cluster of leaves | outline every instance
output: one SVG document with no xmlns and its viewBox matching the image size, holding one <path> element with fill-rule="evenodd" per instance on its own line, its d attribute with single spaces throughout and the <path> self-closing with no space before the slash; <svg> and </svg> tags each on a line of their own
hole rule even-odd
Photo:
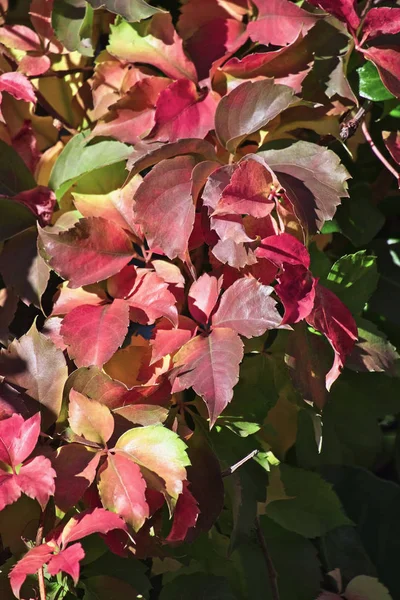
<svg viewBox="0 0 400 600">
<path fill-rule="evenodd" d="M 399 246 L 400 82 L 400 3 L 341 0 L 186 0 L 174 3 L 133 0 L 0 0 L 0 505 L 0 597 L 49 599 L 176 598 L 303 600 L 386 600 L 400 596 L 396 565 L 399 550 L 400 394 Z"/>
</svg>

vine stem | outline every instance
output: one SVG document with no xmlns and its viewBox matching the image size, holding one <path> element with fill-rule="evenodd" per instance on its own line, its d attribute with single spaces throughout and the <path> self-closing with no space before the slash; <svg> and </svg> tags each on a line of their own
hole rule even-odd
<svg viewBox="0 0 400 600">
<path fill-rule="evenodd" d="M 233 465 L 227 468 L 226 470 L 222 471 L 221 475 L 223 478 L 232 474 L 239 468 L 258 454 L 259 451 L 256 449 L 250 453 L 242 459 Z"/>
<path fill-rule="evenodd" d="M 363 134 L 371 149 L 379 160 L 384 166 L 396 179 L 400 184 L 400 174 L 396 170 L 390 163 L 377 147 L 371 136 L 366 124 L 366 121 L 364 120 L 361 125 L 361 129 Z"/>
<path fill-rule="evenodd" d="M 38 577 L 39 589 L 39 594 L 40 600 L 46 600 L 46 590 L 45 586 L 43 566 L 37 572 Z M 36 546 L 40 546 L 43 540 L 44 520 L 44 511 L 42 511 L 41 514 L 35 542 L 36 542 Z"/>
<path fill-rule="evenodd" d="M 257 537 L 260 546 L 262 551 L 267 568 L 269 582 L 271 591 L 271 595 L 273 600 L 280 600 L 280 596 L 278 586 L 278 580 L 277 573 L 274 567 L 268 548 L 264 535 L 261 528 L 260 522 L 258 516 L 256 516 L 255 522 Z"/>
</svg>

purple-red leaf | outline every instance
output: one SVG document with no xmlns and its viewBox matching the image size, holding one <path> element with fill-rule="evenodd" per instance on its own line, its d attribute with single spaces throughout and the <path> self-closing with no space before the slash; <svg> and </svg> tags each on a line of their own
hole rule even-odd
<svg viewBox="0 0 400 600">
<path fill-rule="evenodd" d="M 222 98 L 218 105 L 215 120 L 215 129 L 220 142 L 233 154 L 242 141 L 251 134 L 256 132 L 297 100 L 292 89 L 284 85 L 276 84 L 270 78 L 259 81 L 242 83 L 231 92 Z"/>
<path fill-rule="evenodd" d="M 187 79 L 179 79 L 168 86 L 165 90 L 161 92 L 157 101 L 155 115 L 155 125 L 149 137 L 153 140 L 174 142 L 186 138 L 204 138 L 210 130 L 214 128 L 214 119 L 217 103 L 212 92 L 205 90 L 198 93 L 195 83 Z"/>
<path fill-rule="evenodd" d="M 155 363 L 161 358 L 169 354 L 173 354 L 175 352 L 191 339 L 195 333 L 196 329 L 196 324 L 190 319 L 184 316 L 179 316 L 178 328 L 174 328 L 170 322 L 162 319 L 156 326 L 153 333 L 153 338 L 150 342 L 152 349 L 152 355 L 151 364 Z"/>
<path fill-rule="evenodd" d="M 71 388 L 69 399 L 70 397 L 69 408 L 69 422 L 72 430 L 79 436 L 81 436 L 90 441 L 103 445 L 107 443 L 113 433 L 114 427 L 114 419 L 109 409 L 103 404 L 89 398 Z"/>
<path fill-rule="evenodd" d="M 319 7 L 338 18 L 338 19 L 347 23 L 352 30 L 356 31 L 360 23 L 360 19 L 355 9 L 356 4 L 356 0 L 309 0 L 309 3 Z"/>
<path fill-rule="evenodd" d="M 388 90 L 395 96 L 400 97 L 400 51 L 394 47 L 374 47 L 374 46 L 362 51 L 363 51 L 365 57 L 374 63 L 378 70 L 383 83 Z"/>
<path fill-rule="evenodd" d="M 270 214 L 275 207 L 275 203 L 270 195 L 280 186 L 274 175 L 262 162 L 251 158 L 249 158 L 240 162 L 233 173 L 229 184 L 224 188 L 220 199 L 214 211 L 213 216 L 218 215 L 234 214 L 239 215 L 247 214 L 257 218 L 263 218 Z"/>
<path fill-rule="evenodd" d="M 118 272 L 132 259 L 134 254 L 131 241 L 126 233 L 112 222 L 100 217 L 82 219 L 69 230 L 55 233 L 50 229 L 40 229 L 39 234 L 41 242 L 50 266 L 64 278 L 69 281 L 69 287 L 76 288 L 100 281 Z"/>
<path fill-rule="evenodd" d="M 334 350 L 335 356 L 333 365 L 326 377 L 326 386 L 329 392 L 332 385 L 339 376 L 341 369 L 344 365 L 346 358 L 351 352 L 357 339 L 357 327 L 353 317 L 348 309 L 333 292 L 317 283 L 315 290 L 315 301 L 313 310 L 306 320 L 312 327 L 325 335 Z"/>
<path fill-rule="evenodd" d="M 67 347 L 69 356 L 73 359 L 78 367 L 94 365 L 101 367 L 109 360 L 124 341 L 129 326 L 129 306 L 124 300 L 116 299 L 110 304 L 96 306 L 90 305 L 77 306 L 64 317 L 61 329 L 61 334 Z"/>
<path fill-rule="evenodd" d="M 212 318 L 212 326 L 215 328 L 230 328 L 242 335 L 248 338 L 262 336 L 266 330 L 277 328 L 281 324 L 282 318 L 276 308 L 276 301 L 270 296 L 273 291 L 272 287 L 260 284 L 257 280 L 251 277 L 245 277 L 237 280 L 228 288 L 222 296 L 221 302 L 217 311 Z"/>
<path fill-rule="evenodd" d="M 278 277 L 279 284 L 274 287 L 285 308 L 284 318 L 281 324 L 296 323 L 307 317 L 313 309 L 315 297 L 315 287 L 318 281 L 313 278 L 309 270 L 302 265 L 295 265 L 287 264 L 284 271 Z"/>
<path fill-rule="evenodd" d="M 183 484 L 183 490 L 179 497 L 176 505 L 172 527 L 166 541 L 171 543 L 184 541 L 188 532 L 188 530 L 195 526 L 199 513 L 198 503 L 189 490 L 189 484 L 186 480 Z"/>
<path fill-rule="evenodd" d="M 233 397 L 233 388 L 238 381 L 239 373 L 239 365 L 243 357 L 243 344 L 236 332 L 229 328 L 217 327 L 207 337 L 197 336 L 184 345 L 174 358 L 174 364 L 178 368 L 173 385 L 173 391 L 180 391 L 190 387 L 203 398 L 207 406 L 210 418 L 210 426 L 214 425 L 218 417 Z"/>
<path fill-rule="evenodd" d="M 187 251 L 189 238 L 193 228 L 195 213 L 195 209 L 191 194 L 191 175 L 196 162 L 194 158 L 189 156 L 181 156 L 164 160 L 153 168 L 151 172 L 147 175 L 135 194 L 136 205 L 135 210 L 137 222 L 142 225 L 145 234 L 150 248 L 159 248 L 171 259 L 178 257 L 184 259 Z"/>
<path fill-rule="evenodd" d="M 390 153 L 392 157 L 396 162 L 398 164 L 400 164 L 400 131 L 394 132 L 396 131 L 389 132 L 384 132 L 382 133 L 385 145 L 387 149 Z"/>
<path fill-rule="evenodd" d="M 95 477 L 97 468 L 100 458 L 100 454 L 81 444 L 70 443 L 58 449 L 56 457 L 52 461 L 57 474 L 55 492 L 55 505 L 65 512 L 78 503 L 86 490 L 93 481 Z"/>
<path fill-rule="evenodd" d="M 314 26 L 318 19 L 316 16 L 300 8 L 287 0 L 252 0 L 258 10 L 257 20 L 249 22 L 247 29 L 252 41 L 267 45 L 282 46 L 290 44 L 296 40 L 300 34 L 305 34 Z"/>
<path fill-rule="evenodd" d="M 140 468 L 129 455 L 123 452 L 109 453 L 106 461 L 100 469 L 98 486 L 101 499 L 103 506 L 119 515 L 137 531 L 140 529 L 144 522 L 149 516 L 149 507 L 147 503 L 145 494 L 146 484 L 141 473 Z"/>
<path fill-rule="evenodd" d="M 373 8 L 368 11 L 362 27 L 363 40 L 376 37 L 380 35 L 392 34 L 396 34 L 400 32 L 400 8 L 379 7 L 381 8 Z"/>
<path fill-rule="evenodd" d="M 29 208 L 38 220 L 41 227 L 44 227 L 50 224 L 56 200 L 55 194 L 48 187 L 42 186 L 38 186 L 30 190 L 23 191 L 13 197 L 13 200 L 22 204 Z"/>
<path fill-rule="evenodd" d="M 256 256 L 260 258 L 266 258 L 280 268 L 290 265 L 295 266 L 300 265 L 308 269 L 310 265 L 310 257 L 306 247 L 293 236 L 286 233 L 267 237 L 262 240 L 260 245 L 256 252 Z"/>
</svg>

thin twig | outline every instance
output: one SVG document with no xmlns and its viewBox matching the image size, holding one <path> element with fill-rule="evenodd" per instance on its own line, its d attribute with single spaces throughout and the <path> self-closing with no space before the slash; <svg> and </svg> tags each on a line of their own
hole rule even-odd
<svg viewBox="0 0 400 600">
<path fill-rule="evenodd" d="M 278 585 L 278 577 L 271 558 L 265 538 L 263 534 L 258 515 L 255 520 L 255 524 L 257 536 L 257 538 L 263 554 L 267 568 L 268 576 L 271 592 L 271 596 L 273 600 L 280 600 L 280 597 Z"/>
<path fill-rule="evenodd" d="M 221 473 L 222 477 L 224 477 L 228 476 L 232 474 L 239 468 L 258 454 L 259 450 L 255 449 L 257 450 L 254 450 L 242 459 L 236 463 L 225 470 Z"/>
<path fill-rule="evenodd" d="M 367 0 L 367 1 L 363 10 L 360 16 L 361 20 L 363 20 L 371 8 L 373 3 L 373 0 Z"/>
<path fill-rule="evenodd" d="M 400 185 L 400 175 L 397 171 L 380 151 L 375 144 L 370 134 L 366 124 L 365 119 L 362 123 L 361 128 L 363 134 L 371 149 L 379 160 L 390 173 L 395 177 Z"/>
<path fill-rule="evenodd" d="M 365 115 L 371 108 L 373 103 L 368 100 L 360 107 L 355 116 L 348 119 L 343 122 L 340 127 L 340 137 L 343 142 L 347 141 L 351 137 L 355 134 L 361 122 Z"/>
<path fill-rule="evenodd" d="M 43 566 L 37 572 L 38 575 L 39 591 L 40 600 L 46 600 L 46 590 L 45 586 Z M 44 510 L 41 513 L 39 524 L 37 531 L 36 540 L 36 546 L 40 546 L 43 540 L 44 520 Z"/>
</svg>

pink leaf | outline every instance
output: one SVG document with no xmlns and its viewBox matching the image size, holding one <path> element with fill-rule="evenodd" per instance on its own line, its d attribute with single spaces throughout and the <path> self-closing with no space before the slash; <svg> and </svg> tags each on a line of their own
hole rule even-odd
<svg viewBox="0 0 400 600">
<path fill-rule="evenodd" d="M 86 490 L 93 481 L 95 477 L 97 468 L 100 458 L 100 453 L 94 452 L 85 446 L 80 444 L 70 443 L 58 449 L 56 457 L 52 461 L 57 474 L 55 490 L 55 503 L 64 513 L 79 502 Z"/>
<path fill-rule="evenodd" d="M 11 467 L 15 467 L 20 464 L 31 454 L 35 447 L 39 436 L 41 419 L 40 413 L 37 413 L 29 419 L 25 420 L 20 415 L 16 414 L 9 418 L 0 421 L 0 460 Z"/>
<path fill-rule="evenodd" d="M 196 162 L 194 158 L 189 156 L 180 156 L 170 159 L 164 160 L 155 166 L 139 187 L 135 195 L 136 206 L 135 210 L 137 222 L 142 225 L 145 234 L 150 248 L 158 247 L 171 259 L 178 257 L 184 259 L 188 246 L 188 242 L 194 223 L 195 209 L 191 195 L 191 175 Z M 173 221 L 174 226 L 170 227 Z"/>
<path fill-rule="evenodd" d="M 204 273 L 191 285 L 188 296 L 188 305 L 190 313 L 195 320 L 202 324 L 206 324 L 217 302 L 221 288 L 222 280 Z"/>
<path fill-rule="evenodd" d="M 54 576 L 62 571 L 69 574 L 73 579 L 76 586 L 78 582 L 80 573 L 80 566 L 79 562 L 85 557 L 85 553 L 80 543 L 76 543 L 71 546 L 52 556 L 48 563 L 47 568 L 50 575 Z"/>
<path fill-rule="evenodd" d="M 0 469 L 0 512 L 7 506 L 15 502 L 21 495 L 21 489 L 17 481 L 17 476 L 9 473 L 5 473 Z"/>
<path fill-rule="evenodd" d="M 189 490 L 189 485 L 188 481 L 183 481 L 183 490 L 179 497 L 176 505 L 172 527 L 166 541 L 171 543 L 184 541 L 189 529 L 195 526 L 198 518 L 199 512 L 198 504 L 196 500 Z"/>
<path fill-rule="evenodd" d="M 222 195 L 215 209 L 213 215 L 229 214 L 247 214 L 259 218 L 265 217 L 275 208 L 275 204 L 274 200 L 270 198 L 270 194 L 278 188 L 279 184 L 274 175 L 263 163 L 255 159 L 249 158 L 240 162 L 237 168 L 233 173 L 230 182 L 223 190 Z"/>
<path fill-rule="evenodd" d="M 18 66 L 18 70 L 29 77 L 34 77 L 42 74 L 48 71 L 51 66 L 51 61 L 49 57 L 45 55 L 35 56 L 29 55 L 25 55 L 20 61 Z"/>
<path fill-rule="evenodd" d="M 364 21 L 362 31 L 364 41 L 368 38 L 373 38 L 381 35 L 392 34 L 396 34 L 400 32 L 400 8 L 394 8 L 383 7 L 379 8 L 373 8 L 369 10 Z"/>
<path fill-rule="evenodd" d="M 117 299 L 112 303 L 101 306 L 83 305 L 75 308 L 64 317 L 61 329 L 61 334 L 68 349 L 68 354 L 79 367 L 83 366 L 96 365 L 100 367 L 109 360 L 124 341 L 129 326 L 129 307 L 125 301 Z"/>
<path fill-rule="evenodd" d="M 313 310 L 306 320 L 315 329 L 324 334 L 330 343 L 335 353 L 334 363 L 330 371 L 326 376 L 326 386 L 329 391 L 335 380 L 339 377 L 341 368 L 343 367 L 346 358 L 351 352 L 357 339 L 357 328 L 354 319 L 349 310 L 337 297 L 334 293 L 317 283 L 315 291 L 315 302 Z"/>
<path fill-rule="evenodd" d="M 203 398 L 207 406 L 210 418 L 210 426 L 214 425 L 218 417 L 233 397 L 233 388 L 238 381 L 239 373 L 239 365 L 243 357 L 243 344 L 236 332 L 229 328 L 215 328 L 208 337 L 197 336 L 184 345 L 174 358 L 174 363 L 178 370 L 173 385 L 173 392 L 183 390 L 190 387 Z"/>
<path fill-rule="evenodd" d="M 113 433 L 114 427 L 114 419 L 109 409 L 103 404 L 95 400 L 90 399 L 71 388 L 69 396 L 70 400 L 69 405 L 69 421 L 71 428 L 77 435 L 81 436 L 90 441 L 103 445 L 107 443 Z"/>
<path fill-rule="evenodd" d="M 382 134 L 386 148 L 390 153 L 393 159 L 400 165 L 400 132 L 391 131 L 393 132 L 382 132 Z"/>
<path fill-rule="evenodd" d="M 26 52 L 31 51 L 41 51 L 41 42 L 39 36 L 30 28 L 24 25 L 6 25 L 1 27 L 0 32 L 0 43 L 9 48 Z"/>
<path fill-rule="evenodd" d="M 89 510 L 82 512 L 68 521 L 63 530 L 59 538 L 64 548 L 69 543 L 95 533 L 100 533 L 104 534 L 111 530 L 118 529 L 125 531 L 127 530 L 126 524 L 119 516 L 102 508 L 96 508 L 93 510 Z"/>
<path fill-rule="evenodd" d="M 25 120 L 21 128 L 12 138 L 12 146 L 19 154 L 33 174 L 41 156 L 41 153 L 38 146 L 38 142 L 30 120 Z"/>
<path fill-rule="evenodd" d="M 23 74 L 16 72 L 10 72 L 8 73 L 4 73 L 0 75 L 0 92 L 7 92 L 18 100 L 22 100 L 36 104 L 36 98 L 35 91 L 31 83 Z"/>
<path fill-rule="evenodd" d="M 287 0 L 254 0 L 254 3 L 258 10 L 257 20 L 250 21 L 247 28 L 252 41 L 267 45 L 282 46 L 290 44 L 296 40 L 300 34 L 305 34 L 314 26 L 318 19 L 316 16 L 300 8 Z"/>
<path fill-rule="evenodd" d="M 266 258 L 276 265 L 277 267 L 282 268 L 286 265 L 301 265 L 308 269 L 310 265 L 310 257 L 306 247 L 293 236 L 286 233 L 268 237 L 263 239 L 260 246 L 256 251 L 256 256 L 262 258 Z"/>
<path fill-rule="evenodd" d="M 222 98 L 218 105 L 215 120 L 215 129 L 220 142 L 231 152 L 235 152 L 240 143 L 249 135 L 256 132 L 264 126 L 292 104 L 296 99 L 291 88 L 274 83 L 270 78 L 261 81 L 241 83 L 232 91 Z"/>
<path fill-rule="evenodd" d="M 356 4 L 356 0 L 309 0 L 309 3 L 319 7 L 338 18 L 340 20 L 346 22 L 355 32 L 360 24 L 360 19 L 355 9 Z"/>
<path fill-rule="evenodd" d="M 19 599 L 20 589 L 27 576 L 35 574 L 53 555 L 53 547 L 47 544 L 42 544 L 42 545 L 35 547 L 28 551 L 22 559 L 18 561 L 11 571 L 9 576 L 12 589 L 15 596 Z"/>
<path fill-rule="evenodd" d="M 371 47 L 362 51 L 365 57 L 374 63 L 378 70 L 383 83 L 388 90 L 395 96 L 400 97 L 400 52 L 397 48 L 383 47 Z"/>
<path fill-rule="evenodd" d="M 285 308 L 284 318 L 281 324 L 296 323 L 307 317 L 313 309 L 315 297 L 315 287 L 318 281 L 313 278 L 309 270 L 302 265 L 295 265 L 287 264 L 284 271 L 278 276 L 279 284 L 274 287 Z"/>
<path fill-rule="evenodd" d="M 270 296 L 273 291 L 272 287 L 260 284 L 257 280 L 251 277 L 245 277 L 237 280 L 228 288 L 222 296 L 221 302 L 217 311 L 212 318 L 212 325 L 215 329 L 217 327 L 230 328 L 248 338 L 260 336 L 265 333 L 266 330 L 276 328 L 281 324 L 282 318 L 276 309 L 276 301 Z"/>
<path fill-rule="evenodd" d="M 98 487 L 103 506 L 119 515 L 137 531 L 141 528 L 145 521 L 149 516 L 149 507 L 146 501 L 145 491 L 146 489 L 146 483 L 142 476 L 140 468 L 126 453 L 110 453 L 99 472 L 99 480 Z"/>
<path fill-rule="evenodd" d="M 165 320 L 162 320 L 157 324 L 153 333 L 154 338 L 150 342 L 152 349 L 152 358 L 150 364 L 154 364 L 160 359 L 169 354 L 173 354 L 175 352 L 191 339 L 195 333 L 196 329 L 196 324 L 190 319 L 180 315 L 178 324 L 178 328 L 174 328 L 170 322 Z"/>
<path fill-rule="evenodd" d="M 159 96 L 156 104 L 155 125 L 149 137 L 156 140 L 174 142 L 186 138 L 204 138 L 210 130 L 214 128 L 214 117 L 217 104 L 212 92 L 205 90 L 198 93 L 194 82 L 187 79 L 180 79 L 170 84 Z"/>
<path fill-rule="evenodd" d="M 154 272 L 143 269 L 137 269 L 137 276 L 134 282 L 133 290 L 127 298 L 126 301 L 131 308 L 131 320 L 146 324 L 152 324 L 157 319 L 164 316 L 168 319 L 175 325 L 177 324 L 178 315 L 175 296 L 169 291 L 167 283 Z M 143 319 L 142 313 L 146 313 Z"/>
<path fill-rule="evenodd" d="M 55 193 L 47 187 L 43 186 L 39 186 L 30 190 L 23 191 L 14 196 L 13 195 L 13 200 L 22 204 L 29 208 L 34 215 L 38 218 L 40 226 L 43 227 L 50 224 L 56 201 Z"/>
<path fill-rule="evenodd" d="M 49 265 L 65 279 L 69 280 L 69 287 L 76 288 L 100 281 L 120 271 L 134 256 L 132 245 L 128 236 L 123 230 L 113 223 L 101 217 L 91 217 L 93 218 L 82 219 L 69 230 L 55 233 L 48 229 L 39 229 L 40 242 L 49 258 Z"/>
<path fill-rule="evenodd" d="M 72 289 L 68 287 L 66 283 L 62 283 L 59 287 L 53 299 L 54 301 L 52 315 L 66 315 L 74 309 L 83 305 L 92 305 L 97 306 L 103 303 L 107 298 L 105 291 L 98 285 L 86 286 L 82 288 L 78 288 Z"/>
<path fill-rule="evenodd" d="M 21 468 L 17 476 L 17 483 L 26 495 L 37 500 L 43 510 L 44 510 L 50 497 L 55 493 L 55 484 L 54 480 L 56 473 L 52 467 L 49 459 L 43 456 L 37 456 L 24 464 Z"/>
</svg>

